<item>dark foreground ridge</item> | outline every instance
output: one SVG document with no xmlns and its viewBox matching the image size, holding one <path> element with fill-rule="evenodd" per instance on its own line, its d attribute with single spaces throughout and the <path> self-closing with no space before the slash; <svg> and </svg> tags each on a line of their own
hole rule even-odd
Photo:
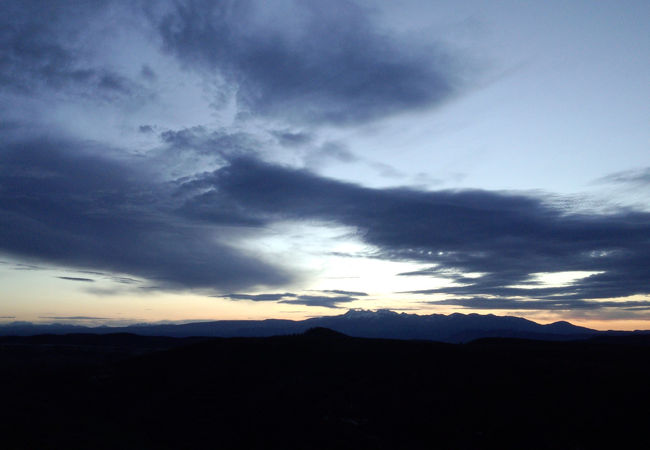
<svg viewBox="0 0 650 450">
<path fill-rule="evenodd" d="M 650 338 L 642 336 L 559 342 L 520 339 L 486 338 L 466 344 L 447 344 L 434 342 L 355 338 L 317 327 L 304 334 L 263 338 L 205 338 L 175 339 L 124 334 L 11 337 L 0 337 L 0 382 L 3 388 L 0 428 L 4 449 L 196 449 L 211 448 L 272 449 L 475 449 L 486 448 L 547 449 L 650 448 L 647 426 L 650 420 Z"/>
</svg>

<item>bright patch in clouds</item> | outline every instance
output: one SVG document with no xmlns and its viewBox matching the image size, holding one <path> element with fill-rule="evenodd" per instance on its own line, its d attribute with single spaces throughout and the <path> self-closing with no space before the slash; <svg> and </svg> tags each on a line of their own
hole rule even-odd
<svg viewBox="0 0 650 450">
<path fill-rule="evenodd" d="M 515 288 L 520 288 L 524 289 L 533 285 L 542 285 L 548 287 L 564 287 L 571 286 L 575 281 L 594 275 L 596 275 L 603 272 L 572 271 L 568 271 L 564 272 L 533 273 L 528 284 L 517 285 L 509 286 Z"/>
</svg>

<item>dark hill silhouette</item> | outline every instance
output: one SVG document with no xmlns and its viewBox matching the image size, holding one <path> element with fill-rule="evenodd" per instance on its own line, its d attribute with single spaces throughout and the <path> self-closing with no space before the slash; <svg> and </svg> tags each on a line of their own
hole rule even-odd
<svg viewBox="0 0 650 450">
<path fill-rule="evenodd" d="M 304 332 L 303 336 L 307 337 L 325 339 L 334 339 L 347 338 L 348 336 L 344 334 L 325 327 L 313 327 Z"/>
</svg>

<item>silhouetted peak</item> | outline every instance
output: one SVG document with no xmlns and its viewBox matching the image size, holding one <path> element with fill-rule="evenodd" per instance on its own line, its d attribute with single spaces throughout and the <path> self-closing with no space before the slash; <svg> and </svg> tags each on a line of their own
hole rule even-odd
<svg viewBox="0 0 650 450">
<path fill-rule="evenodd" d="M 569 332 L 573 333 L 586 332 L 594 332 L 591 329 L 574 325 L 569 322 L 565 321 L 558 321 L 550 324 L 544 325 L 544 328 L 548 330 L 552 330 L 555 332 Z"/>
<path fill-rule="evenodd" d="M 303 336 L 311 337 L 324 338 L 335 338 L 348 337 L 344 334 L 326 327 L 313 327 L 304 332 Z"/>
</svg>

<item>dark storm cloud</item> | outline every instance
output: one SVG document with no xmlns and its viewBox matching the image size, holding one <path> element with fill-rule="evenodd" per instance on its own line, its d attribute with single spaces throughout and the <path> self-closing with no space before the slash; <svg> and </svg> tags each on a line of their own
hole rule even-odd
<svg viewBox="0 0 650 450">
<path fill-rule="evenodd" d="M 96 99 L 108 99 L 130 96 L 141 89 L 137 83 L 108 68 L 91 63 L 84 51 L 84 47 L 89 41 L 87 26 L 90 21 L 107 10 L 111 2 L 99 1 L 80 1 L 33 0 L 13 1 L 0 2 L 0 91 L 10 92 L 32 95 L 41 88 L 74 93 Z"/>
<path fill-rule="evenodd" d="M 94 279 L 77 277 L 71 277 L 59 276 L 61 277 L 56 277 L 63 280 L 71 281 L 84 282 L 92 282 L 96 281 Z"/>
<path fill-rule="evenodd" d="M 0 145 L 0 251 L 19 257 L 71 267 L 132 275 L 146 279 L 165 289 L 176 288 L 231 289 L 284 284 L 291 279 L 283 270 L 263 262 L 258 258 L 246 255 L 223 243 L 229 237 L 228 232 L 214 227 L 229 221 L 211 217 L 211 226 L 201 225 L 178 212 L 168 183 L 155 182 L 149 172 L 132 161 L 120 162 L 100 156 L 106 150 L 84 143 L 48 138 L 9 142 Z"/>
<path fill-rule="evenodd" d="M 317 220 L 356 227 L 361 238 L 378 248 L 377 256 L 387 259 L 430 263 L 436 267 L 420 274 L 445 276 L 461 284 L 436 289 L 428 292 L 472 296 L 489 295 L 497 297 L 527 296 L 549 301 L 576 301 L 587 299 L 609 298 L 650 293 L 650 214 L 626 210 L 612 214 L 572 214 L 534 196 L 473 190 L 428 192 L 409 189 L 371 189 L 320 177 L 312 173 L 269 164 L 250 158 L 238 158 L 228 166 L 202 177 L 201 186 L 214 186 L 209 194 L 197 193 L 188 204 L 189 211 L 198 207 L 232 211 L 262 223 L 280 220 Z M 533 280 L 536 273 L 565 271 L 597 272 L 563 287 L 547 287 Z"/>
<path fill-rule="evenodd" d="M 374 24 L 368 11 L 346 0 L 322 2 L 287 1 L 271 6 L 249 1 L 230 1 L 186 0 L 175 2 L 168 12 L 161 15 L 150 14 L 162 37 L 165 48 L 192 69 L 215 72 L 236 86 L 238 103 L 254 114 L 284 117 L 296 122 L 315 124 L 354 124 L 380 118 L 403 111 L 423 108 L 438 104 L 455 93 L 459 78 L 455 61 L 439 46 L 424 46 L 417 42 L 403 42 L 383 32 Z M 286 14 L 267 17 L 271 8 L 281 8 Z"/>
</svg>

